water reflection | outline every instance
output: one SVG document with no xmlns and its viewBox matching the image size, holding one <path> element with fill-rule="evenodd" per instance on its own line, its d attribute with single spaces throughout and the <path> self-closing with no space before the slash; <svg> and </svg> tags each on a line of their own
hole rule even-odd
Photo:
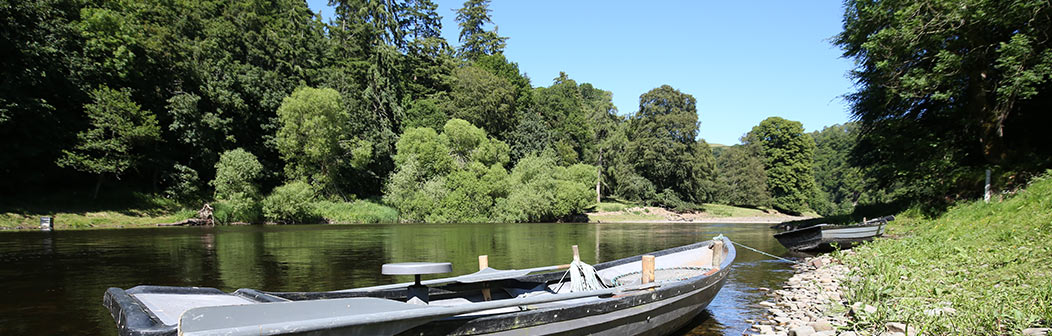
<svg viewBox="0 0 1052 336">
<path fill-rule="evenodd" d="M 107 287 L 129 288 L 141 284 L 214 287 L 229 291 L 244 287 L 278 291 L 319 291 L 409 281 L 409 277 L 394 277 L 378 274 L 382 263 L 410 261 L 452 261 L 455 275 L 477 271 L 477 255 L 488 254 L 491 267 L 506 269 L 563 264 L 571 260 L 571 245 L 579 245 L 584 262 L 595 263 L 705 240 L 722 233 L 735 241 L 783 256 L 786 251 L 771 237 L 772 231 L 762 224 L 675 224 L 554 224 L 358 225 L 264 226 L 114 230 L 73 232 L 24 232 L 0 234 L 0 294 L 7 299 L 0 304 L 0 335 L 114 335 L 115 325 L 100 301 Z M 756 304 L 764 298 L 758 287 L 775 288 L 792 274 L 788 266 L 740 248 L 730 279 L 708 309 L 681 333 L 687 335 L 739 334 L 749 325 L 742 322 L 760 312 Z"/>
</svg>

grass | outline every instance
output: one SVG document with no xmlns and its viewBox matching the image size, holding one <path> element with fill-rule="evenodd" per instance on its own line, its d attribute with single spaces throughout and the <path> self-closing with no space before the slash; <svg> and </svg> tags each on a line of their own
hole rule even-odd
<svg viewBox="0 0 1052 336">
<path fill-rule="evenodd" d="M 1023 329 L 1031 327 L 1049 327 L 1052 323 L 1052 260 L 1052 177 L 1047 174 L 1037 179 L 1025 190 L 1005 201 L 987 204 L 980 201 L 959 205 L 935 219 L 924 218 L 919 211 L 906 211 L 890 224 L 890 232 L 898 239 L 882 239 L 855 249 L 855 253 L 839 256 L 853 269 L 847 299 L 853 302 L 862 302 L 879 307 L 877 313 L 871 315 L 862 313 L 852 327 L 858 331 L 882 332 L 886 322 L 905 322 L 926 334 L 1018 334 Z M 944 313 L 934 313 L 942 308 Z"/>
<path fill-rule="evenodd" d="M 374 202 L 366 200 L 358 200 L 351 202 L 343 202 L 321 201 L 314 204 L 315 210 L 315 214 L 331 223 L 349 224 L 368 223 L 397 223 L 399 214 L 397 209 Z"/>
<path fill-rule="evenodd" d="M 102 195 L 97 199 L 92 199 L 87 195 L 75 193 L 58 192 L 53 194 L 41 195 L 22 195 L 18 198 L 9 198 L 5 204 L 0 205 L 0 229 L 6 230 L 15 229 L 39 229 L 39 218 L 43 216 L 53 216 L 57 230 L 98 228 L 152 227 L 159 223 L 177 222 L 195 216 L 196 210 L 186 208 L 169 199 L 136 192 L 125 192 Z"/>
<path fill-rule="evenodd" d="M 702 205 L 703 211 L 715 217 L 760 217 L 770 215 L 765 211 L 760 209 L 739 207 L 735 206 L 720 204 L 706 203 Z"/>
</svg>

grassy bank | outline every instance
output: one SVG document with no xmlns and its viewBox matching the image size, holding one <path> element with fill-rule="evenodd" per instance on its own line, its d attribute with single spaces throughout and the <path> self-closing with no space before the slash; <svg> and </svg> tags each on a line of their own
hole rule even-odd
<svg viewBox="0 0 1052 336">
<path fill-rule="evenodd" d="M 698 206 L 696 211 L 684 212 L 677 212 L 659 207 L 646 206 L 612 199 L 603 202 L 596 206 L 592 212 L 587 213 L 589 222 L 641 222 L 664 221 L 701 221 L 719 219 L 733 219 L 777 222 L 799 218 L 764 209 L 746 208 L 720 204 L 705 203 Z"/>
<path fill-rule="evenodd" d="M 1022 329 L 1033 327 L 1049 327 L 1052 323 L 1052 202 L 1052 178 L 1047 174 L 1020 193 L 1001 202 L 987 204 L 980 201 L 960 205 L 935 219 L 926 219 L 914 212 L 901 214 L 889 229 L 894 239 L 883 239 L 856 249 L 855 254 L 842 256 L 844 262 L 853 267 L 854 280 L 847 283 L 849 289 L 848 300 L 877 306 L 878 310 L 872 314 L 862 313 L 854 326 L 858 331 L 883 332 L 887 322 L 905 322 L 926 334 L 1019 334 Z"/>
<path fill-rule="evenodd" d="M 57 230 L 101 229 L 114 228 L 155 227 L 160 223 L 173 223 L 197 216 L 197 209 L 182 205 L 163 197 L 133 192 L 106 194 L 94 200 L 79 193 L 57 193 L 53 196 L 28 196 L 15 201 L 0 205 L 0 230 L 38 230 L 41 216 L 53 216 Z M 311 212 L 319 222 L 345 224 L 372 223 L 398 223 L 398 210 L 366 199 L 348 202 L 319 201 L 310 204 Z"/>
</svg>

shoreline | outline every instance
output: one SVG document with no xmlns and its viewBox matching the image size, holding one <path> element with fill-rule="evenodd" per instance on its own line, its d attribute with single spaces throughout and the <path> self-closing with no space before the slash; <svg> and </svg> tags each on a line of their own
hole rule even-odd
<svg viewBox="0 0 1052 336">
<path fill-rule="evenodd" d="M 869 306 L 845 309 L 843 301 L 846 295 L 841 285 L 847 280 L 850 269 L 839 260 L 827 254 L 805 258 L 802 262 L 792 265 L 795 274 L 787 280 L 781 289 L 775 290 L 760 288 L 759 291 L 766 291 L 769 298 L 757 304 L 766 309 L 759 319 L 745 321 L 752 324 L 745 335 L 774 336 L 857 336 L 857 332 L 845 330 L 851 321 L 851 317 L 859 311 L 875 312 L 876 308 Z"/>
</svg>

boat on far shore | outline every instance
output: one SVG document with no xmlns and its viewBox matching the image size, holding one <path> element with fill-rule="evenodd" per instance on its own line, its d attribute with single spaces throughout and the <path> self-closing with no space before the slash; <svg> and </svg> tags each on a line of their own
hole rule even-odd
<svg viewBox="0 0 1052 336">
<path fill-rule="evenodd" d="M 837 249 L 848 249 L 859 243 L 871 240 L 882 235 L 888 222 L 894 220 L 894 216 L 887 216 L 874 219 L 866 220 L 859 224 L 847 225 L 820 224 L 797 228 L 773 235 L 780 243 L 791 251 L 808 252 L 828 252 Z"/>
</svg>

